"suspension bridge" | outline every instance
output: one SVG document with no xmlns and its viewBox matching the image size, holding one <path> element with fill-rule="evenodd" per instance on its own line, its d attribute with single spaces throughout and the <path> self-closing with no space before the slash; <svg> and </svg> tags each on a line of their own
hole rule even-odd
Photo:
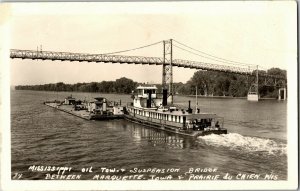
<svg viewBox="0 0 300 191">
<path fill-rule="evenodd" d="M 74 62 L 74 61 L 83 62 L 109 63 L 130 64 L 153 65 L 162 65 L 163 69 L 162 76 L 162 81 L 163 89 L 168 90 L 169 99 L 172 104 L 173 100 L 174 91 L 173 87 L 173 67 L 179 67 L 209 71 L 232 73 L 249 76 L 252 80 L 249 90 L 248 99 L 258 101 L 258 78 L 263 78 L 264 85 L 280 87 L 279 94 L 283 91 L 284 95 L 282 99 L 286 99 L 286 77 L 266 74 L 268 72 L 259 73 L 258 67 L 257 65 L 255 71 L 252 65 L 240 62 L 233 61 L 215 56 L 193 48 L 185 44 L 172 39 L 170 39 L 143 46 L 126 50 L 115 52 L 100 54 L 73 53 L 69 52 L 62 52 L 35 50 L 28 50 L 10 49 L 10 58 L 15 59 L 15 58 L 37 60 L 67 61 Z M 163 44 L 163 57 L 128 56 L 119 54 L 145 48 L 156 45 L 161 43 Z M 174 59 L 173 50 L 175 48 L 205 58 L 209 59 L 215 62 L 219 62 L 223 64 L 218 64 L 200 61 L 195 61 L 180 59 Z"/>
</svg>

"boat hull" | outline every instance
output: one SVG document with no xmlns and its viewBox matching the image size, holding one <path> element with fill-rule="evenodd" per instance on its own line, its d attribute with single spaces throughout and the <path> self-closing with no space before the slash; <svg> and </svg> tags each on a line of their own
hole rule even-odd
<svg viewBox="0 0 300 191">
<path fill-rule="evenodd" d="M 191 137 L 203 136 L 211 134 L 227 134 L 227 129 L 222 128 L 215 130 L 208 130 L 204 131 L 200 130 L 194 130 L 190 129 L 188 130 L 178 129 L 180 128 L 170 126 L 165 124 L 161 124 L 150 121 L 135 117 L 131 115 L 125 113 L 124 118 L 132 122 L 138 123 L 147 126 L 157 129 L 161 130 L 178 134 Z"/>
</svg>

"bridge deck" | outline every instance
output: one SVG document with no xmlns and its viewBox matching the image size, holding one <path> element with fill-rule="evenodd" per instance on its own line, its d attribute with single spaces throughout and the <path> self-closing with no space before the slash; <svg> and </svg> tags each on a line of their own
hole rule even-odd
<svg viewBox="0 0 300 191">
<path fill-rule="evenodd" d="M 37 60 L 35 59 L 45 60 L 49 60 L 56 61 L 54 60 L 64 61 L 68 61 L 72 62 L 74 61 L 83 62 L 110 63 L 131 64 L 154 65 L 159 65 L 170 64 L 164 62 L 163 58 L 155 57 L 131 56 L 118 55 L 102 54 L 94 54 L 76 53 L 64 52 L 42 51 L 26 50 L 10 49 L 10 58 L 14 59 L 15 58 L 28 59 Z M 222 65 L 214 64 L 203 62 L 193 61 L 178 59 L 174 59 L 172 62 L 172 66 L 188 68 L 193 69 L 198 69 L 210 71 L 226 72 L 231 73 L 254 76 L 255 74 L 248 68 L 239 67 Z M 275 76 L 264 74 L 260 74 L 260 76 L 276 79 L 284 79 L 280 76 Z"/>
</svg>

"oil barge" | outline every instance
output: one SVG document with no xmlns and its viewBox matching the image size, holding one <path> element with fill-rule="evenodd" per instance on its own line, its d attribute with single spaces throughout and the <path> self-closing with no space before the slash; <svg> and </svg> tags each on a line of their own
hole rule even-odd
<svg viewBox="0 0 300 191">
<path fill-rule="evenodd" d="M 163 92 L 162 99 L 157 92 L 157 87 L 148 85 L 146 86 L 138 86 L 136 93 L 132 95 L 133 102 L 128 103 L 126 107 L 121 106 L 122 103 L 110 102 L 105 98 L 101 97 L 97 97 L 91 102 L 77 100 L 71 96 L 69 96 L 63 101 L 50 101 L 44 102 L 45 105 L 87 120 L 101 120 L 120 119 L 124 118 L 132 122 L 138 123 L 161 130 L 183 135 L 194 137 L 212 134 L 227 134 L 227 129 L 223 128 L 224 122 L 224 118 L 212 113 L 201 113 L 198 108 L 194 114 L 189 101 L 189 105 L 188 109 L 180 109 L 173 105 L 167 105 L 167 92 Z"/>
<path fill-rule="evenodd" d="M 102 120 L 117 119 L 124 118 L 123 112 L 124 108 L 119 103 L 113 102 L 109 102 L 106 98 L 100 97 L 93 98 L 95 99 L 91 101 L 86 101 L 76 100 L 72 95 L 67 97 L 64 101 L 48 101 L 44 102 L 45 105 L 70 114 L 87 120 Z"/>
<path fill-rule="evenodd" d="M 210 134 L 227 134 L 227 129 L 223 128 L 224 118 L 212 113 L 202 113 L 197 109 L 194 114 L 189 102 L 189 106 L 187 110 L 178 108 L 174 106 L 167 106 L 167 92 L 163 92 L 163 96 L 161 99 L 158 95 L 156 86 L 138 86 L 136 94 L 132 94 L 133 102 L 128 104 L 124 113 L 125 118 L 130 121 L 139 123 L 156 128 L 162 130 L 172 132 L 183 135 L 195 137 L 198 136 L 202 136 Z"/>
</svg>

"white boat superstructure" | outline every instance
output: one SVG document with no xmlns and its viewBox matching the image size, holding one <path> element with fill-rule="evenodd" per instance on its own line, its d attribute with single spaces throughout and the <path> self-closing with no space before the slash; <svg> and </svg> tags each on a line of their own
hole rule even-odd
<svg viewBox="0 0 300 191">
<path fill-rule="evenodd" d="M 178 108 L 174 106 L 168 106 L 163 104 L 165 99 L 167 99 L 166 95 L 160 96 L 157 92 L 157 87 L 155 86 L 145 85 L 147 86 L 138 86 L 136 90 L 136 94 L 132 94 L 133 102 L 127 108 L 125 117 L 131 120 L 157 127 L 161 129 L 172 131 L 177 133 L 195 136 L 196 135 L 203 135 L 213 133 L 221 134 L 222 133 L 227 133 L 227 130 L 223 128 L 223 118 L 211 113 L 200 113 L 199 110 L 193 113 L 189 101 L 189 106 L 187 110 Z"/>
</svg>

